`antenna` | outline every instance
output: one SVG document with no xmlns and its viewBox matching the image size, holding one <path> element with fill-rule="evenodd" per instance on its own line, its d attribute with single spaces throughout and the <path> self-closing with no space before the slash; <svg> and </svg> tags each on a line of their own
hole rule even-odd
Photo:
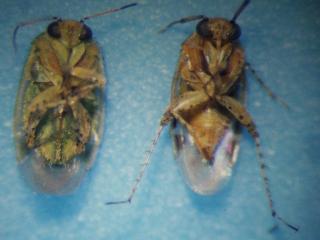
<svg viewBox="0 0 320 240">
<path fill-rule="evenodd" d="M 15 52 L 17 51 L 16 36 L 19 29 L 19 28 L 27 26 L 36 24 L 41 22 L 48 21 L 57 20 L 60 18 L 56 17 L 52 17 L 53 16 L 49 17 L 44 17 L 36 19 L 28 20 L 29 21 L 20 22 L 15 28 L 13 32 L 12 43 L 13 43 L 13 47 Z"/>
<path fill-rule="evenodd" d="M 206 18 L 206 16 L 202 15 L 198 15 L 196 16 L 190 16 L 183 18 L 180 19 L 172 22 L 158 32 L 161 33 L 162 33 L 166 31 L 171 27 L 176 24 L 181 24 L 201 19 Z"/>
<path fill-rule="evenodd" d="M 238 17 L 241 13 L 246 7 L 250 2 L 250 0 L 244 0 L 243 2 L 238 9 L 234 15 L 231 21 L 231 22 L 235 22 Z"/>
<path fill-rule="evenodd" d="M 80 21 L 88 20 L 89 19 L 100 16 L 105 15 L 119 11 L 124 10 L 124 9 L 138 5 L 138 3 L 130 3 L 132 4 L 128 4 L 123 6 L 119 8 L 116 8 L 110 9 L 97 13 L 87 16 L 83 17 Z"/>
<path fill-rule="evenodd" d="M 57 17 L 44 17 L 42 18 L 34 19 L 22 22 L 17 25 L 14 30 L 13 35 L 12 41 L 13 43 L 13 47 L 16 53 L 17 50 L 16 37 L 19 28 L 30 25 L 33 25 L 40 22 L 58 20 L 59 18 Z M 80 22 L 82 22 L 89 19 L 100 16 L 115 12 L 131 7 L 138 5 L 138 3 L 132 3 L 123 6 L 119 8 L 117 8 L 106 10 L 102 12 L 96 13 L 92 15 L 86 16 L 81 19 Z"/>
</svg>

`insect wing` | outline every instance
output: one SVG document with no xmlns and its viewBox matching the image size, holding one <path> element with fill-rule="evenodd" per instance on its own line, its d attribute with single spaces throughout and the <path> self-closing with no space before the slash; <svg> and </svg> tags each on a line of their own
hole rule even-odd
<svg viewBox="0 0 320 240">
<path fill-rule="evenodd" d="M 183 172 L 186 182 L 194 192 L 204 195 L 209 195 L 219 190 L 232 174 L 232 168 L 237 159 L 239 147 L 239 135 L 235 130 L 233 126 L 226 130 L 226 132 L 214 154 L 214 162 L 210 163 L 202 157 L 194 143 L 192 136 L 189 134 L 188 130 L 179 123 L 171 130 L 171 132 L 174 144 L 176 158 Z"/>
<path fill-rule="evenodd" d="M 175 152 L 175 156 L 182 170 L 186 182 L 194 192 L 204 195 L 208 195 L 213 193 L 220 189 L 232 174 L 232 168 L 237 159 L 239 149 L 240 129 L 239 124 L 229 121 L 222 134 L 217 133 L 215 137 L 216 138 L 212 159 L 211 161 L 206 160 L 200 152 L 195 140 L 186 127 L 177 120 L 173 120 L 170 131 L 173 142 Z M 211 119 L 213 120 L 207 131 L 211 131 L 210 135 L 214 135 L 217 130 L 216 126 L 220 128 L 219 119 L 223 122 L 222 115 L 213 108 L 209 108 L 200 113 L 198 118 Z M 173 79 L 172 88 L 172 94 L 171 99 L 175 99 L 179 94 L 180 90 L 185 87 L 182 79 L 178 71 Z M 237 91 L 239 95 L 244 95 L 244 90 L 245 86 L 241 86 Z"/>
</svg>

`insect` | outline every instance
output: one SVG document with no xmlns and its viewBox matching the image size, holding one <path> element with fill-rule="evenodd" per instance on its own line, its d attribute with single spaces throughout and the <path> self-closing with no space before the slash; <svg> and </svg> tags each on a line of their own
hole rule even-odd
<svg viewBox="0 0 320 240">
<path fill-rule="evenodd" d="M 176 157 L 182 168 L 188 184 L 196 192 L 203 195 L 211 194 L 219 189 L 231 174 L 232 167 L 236 161 L 239 148 L 240 125 L 245 127 L 255 141 L 256 149 L 262 177 L 272 216 L 297 232 L 298 228 L 288 223 L 278 215 L 274 207 L 260 147 L 259 135 L 252 118 L 243 104 L 245 96 L 245 81 L 244 70 L 247 65 L 258 81 L 268 93 L 272 97 L 285 104 L 284 102 L 277 98 L 255 73 L 249 64 L 245 62 L 244 53 L 238 41 L 241 34 L 241 28 L 235 21 L 248 4 L 250 0 L 245 0 L 238 9 L 231 20 L 220 18 L 209 18 L 203 15 L 191 16 L 172 22 L 159 32 L 163 32 L 176 24 L 199 20 L 195 32 L 183 42 L 171 89 L 171 101 L 160 122 L 160 126 L 155 137 L 150 146 L 150 150 L 146 152 L 144 164 L 127 199 L 120 201 L 109 202 L 105 204 L 113 204 L 130 203 L 146 169 L 150 162 L 150 157 L 164 127 L 171 123 L 171 134 L 175 148 Z"/>
<path fill-rule="evenodd" d="M 92 38 L 92 30 L 83 22 L 91 18 L 115 12 L 137 5 L 133 3 L 119 8 L 107 10 L 93 15 L 84 17 L 80 21 L 70 20 L 63 20 L 57 17 L 38 19 L 21 23 L 15 28 L 13 40 L 16 49 L 15 38 L 19 27 L 30 25 L 42 21 L 53 20 L 48 26 L 46 31 L 34 39 L 25 65 L 17 96 L 14 120 L 14 130 L 16 141 L 17 158 L 20 170 L 33 187 L 41 192 L 53 194 L 63 194 L 72 192 L 79 184 L 92 165 L 102 136 L 103 122 L 103 93 L 106 82 L 102 57 L 98 45 Z"/>
</svg>

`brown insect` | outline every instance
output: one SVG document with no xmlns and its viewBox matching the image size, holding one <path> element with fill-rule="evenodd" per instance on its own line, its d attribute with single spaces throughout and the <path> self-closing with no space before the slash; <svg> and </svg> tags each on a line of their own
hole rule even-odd
<svg viewBox="0 0 320 240">
<path fill-rule="evenodd" d="M 232 20 L 221 18 L 209 18 L 203 15 L 186 17 L 171 23 L 159 32 L 163 32 L 178 23 L 184 23 L 196 20 L 201 20 L 196 27 L 196 32 L 186 39 L 182 45 L 176 72 L 173 79 L 171 91 L 171 101 L 160 122 L 160 127 L 155 138 L 152 143 L 150 149 L 146 154 L 144 165 L 127 200 L 106 203 L 109 204 L 130 203 L 147 166 L 150 162 L 150 156 L 164 127 L 171 122 L 171 133 L 175 147 L 176 156 L 182 168 L 188 184 L 196 192 L 200 194 L 210 194 L 216 191 L 231 174 L 231 170 L 236 160 L 239 147 L 239 125 L 244 126 L 248 131 L 255 142 L 262 177 L 272 216 L 296 231 L 299 229 L 289 224 L 278 215 L 274 207 L 260 147 L 259 135 L 253 120 L 243 104 L 245 95 L 245 81 L 244 70 L 246 65 L 271 97 L 278 99 L 255 73 L 253 69 L 245 62 L 244 51 L 240 46 L 238 40 L 241 34 L 240 26 L 235 22 L 250 0 L 245 0 L 236 12 Z"/>
</svg>

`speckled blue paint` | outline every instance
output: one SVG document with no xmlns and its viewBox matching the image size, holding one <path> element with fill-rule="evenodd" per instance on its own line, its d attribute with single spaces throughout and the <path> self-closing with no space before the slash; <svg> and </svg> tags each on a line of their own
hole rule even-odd
<svg viewBox="0 0 320 240">
<path fill-rule="evenodd" d="M 154 153 L 151 165 L 131 205 L 106 207 L 103 202 L 126 196 L 138 172 L 142 156 L 154 134 L 159 120 L 168 103 L 171 80 L 175 67 L 181 42 L 194 30 L 195 22 L 179 26 L 161 35 L 156 32 L 170 22 L 184 16 L 199 14 L 231 18 L 241 0 L 188 0 L 184 1 L 158 0 L 139 1 L 142 5 L 111 15 L 90 20 L 86 23 L 92 28 L 94 36 L 101 46 L 106 63 L 106 74 L 108 79 L 105 127 L 104 137 L 96 164 L 79 189 L 72 196 L 54 197 L 34 193 L 27 187 L 16 168 L 14 143 L 12 132 L 12 119 L 16 92 L 31 40 L 46 27 L 45 23 L 22 29 L 17 36 L 19 51 L 14 56 L 11 40 L 13 30 L 18 22 L 42 16 L 54 15 L 76 19 L 102 9 L 128 4 L 129 0 L 97 1 L 84 1 L 68 0 L 60 1 L 2 0 L 0 4 L 0 37 L 0 101 L 1 105 L 0 126 L 0 239 L 8 240 L 31 239 L 62 240 L 77 239 L 184 239 L 220 239 L 257 239 L 261 240 L 280 239 L 300 239 L 311 240 L 320 239 L 319 177 L 320 165 L 320 107 L 319 79 L 320 73 L 320 35 L 319 0 L 253 1 L 239 19 L 243 34 L 241 39 L 246 50 L 247 58 L 267 84 L 290 104 L 291 110 L 287 111 L 268 97 L 249 75 L 248 108 L 257 123 L 262 139 L 262 146 L 268 166 L 271 187 L 278 212 L 290 222 L 300 226 L 298 234 L 283 226 L 273 234 L 268 233 L 272 222 L 259 175 L 252 138 L 245 132 L 242 139 L 239 160 L 231 180 L 224 190 L 211 197 L 201 197 L 191 192 L 185 185 L 174 160 L 168 130 L 164 132 Z"/>
</svg>

